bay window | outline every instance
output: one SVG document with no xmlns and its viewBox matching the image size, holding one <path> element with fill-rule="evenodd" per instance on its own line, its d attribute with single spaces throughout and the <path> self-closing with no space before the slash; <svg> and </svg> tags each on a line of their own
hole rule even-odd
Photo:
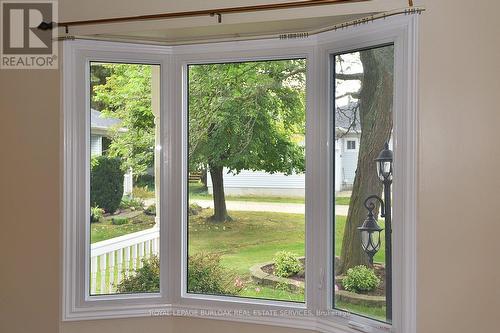
<svg viewBox="0 0 500 333">
<path fill-rule="evenodd" d="M 326 332 L 347 332 L 349 327 L 368 332 L 414 332 L 415 281 L 416 73 L 415 18 L 404 17 L 339 31 L 322 32 L 301 40 L 261 40 L 193 45 L 155 46 L 89 41 L 68 41 L 64 43 L 64 267 L 63 320 L 158 315 L 185 315 L 314 329 Z M 394 152 L 392 187 L 385 198 L 391 200 L 392 234 L 389 238 L 392 255 L 386 253 L 387 210 L 376 201 L 365 203 L 367 197 L 383 194 L 375 159 L 386 144 Z M 380 245 L 372 257 L 364 250 L 360 229 L 370 211 L 380 229 Z"/>
</svg>

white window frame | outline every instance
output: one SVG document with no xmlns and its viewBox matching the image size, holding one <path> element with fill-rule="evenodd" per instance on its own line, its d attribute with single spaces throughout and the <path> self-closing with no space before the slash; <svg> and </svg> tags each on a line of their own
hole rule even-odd
<svg viewBox="0 0 500 333">
<path fill-rule="evenodd" d="M 167 77 L 168 50 L 152 46 L 130 47 L 124 44 L 83 41 L 66 41 L 63 46 L 64 57 L 63 68 L 63 142 L 64 146 L 63 167 L 63 286 L 63 320 L 71 320 L 143 315 L 144 309 L 157 308 L 159 304 L 166 304 L 166 285 L 160 285 L 161 292 L 153 294 L 128 294 L 108 296 L 102 295 L 90 295 L 89 276 L 90 264 L 90 233 L 89 218 L 90 142 L 90 98 L 89 75 L 91 62 L 115 62 L 160 65 L 161 78 L 160 107 L 162 113 L 160 117 L 161 141 L 164 142 L 168 133 L 164 115 L 166 108 L 166 93 L 168 85 L 162 77 Z M 160 253 L 166 253 L 166 228 L 160 228 Z M 166 258 L 160 257 L 162 274 L 166 269 Z M 161 178 L 165 178 L 168 172 L 161 162 Z M 167 158 L 164 148 L 160 158 L 162 162 Z M 163 204 L 159 211 L 166 211 Z"/>
<path fill-rule="evenodd" d="M 323 332 L 351 332 L 353 327 L 370 332 L 416 333 L 416 220 L 417 102 L 417 16 L 394 17 L 343 30 L 325 32 L 303 40 L 259 40 L 197 45 L 159 46 L 89 41 L 64 41 L 63 84 L 63 229 L 63 320 L 75 320 L 160 315 L 172 315 L 179 311 L 190 311 L 189 315 L 219 319 L 317 330 Z M 306 302 L 300 303 L 193 294 L 186 293 L 187 152 L 187 111 L 186 70 L 188 64 L 261 60 L 287 59 L 307 58 L 306 133 Z M 83 116 L 89 108 L 87 76 L 86 71 L 89 61 L 112 61 L 159 64 L 161 68 L 161 205 L 160 224 L 161 291 L 157 294 L 88 296 L 88 262 L 89 258 L 87 194 L 88 170 L 88 122 Z M 394 221 L 406 221 L 393 225 L 393 286 L 394 290 L 392 326 L 365 317 L 332 310 L 333 290 L 333 206 L 334 189 L 333 185 L 334 137 L 331 92 L 331 55 L 389 43 L 395 44 L 394 129 L 394 153 L 398 161 L 395 165 L 394 202 Z M 223 316 L 201 314 L 192 310 L 213 310 L 248 311 L 245 315 Z M 258 316 L 253 310 L 278 311 L 279 316 Z M 303 311 L 313 315 L 298 316 L 286 311 Z"/>
</svg>

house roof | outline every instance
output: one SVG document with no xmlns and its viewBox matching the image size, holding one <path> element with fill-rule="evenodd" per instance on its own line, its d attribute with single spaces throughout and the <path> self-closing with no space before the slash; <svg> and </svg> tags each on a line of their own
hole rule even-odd
<svg viewBox="0 0 500 333">
<path fill-rule="evenodd" d="M 335 127 L 339 132 L 346 133 L 347 131 L 356 133 L 360 133 L 361 129 L 359 114 L 358 106 L 358 102 L 352 102 L 347 105 L 336 107 L 335 112 Z"/>
<path fill-rule="evenodd" d="M 94 109 L 91 109 L 91 129 L 96 129 L 107 130 L 121 123 L 121 120 L 117 119 L 118 118 L 107 117 L 103 116 L 101 112 Z"/>
</svg>

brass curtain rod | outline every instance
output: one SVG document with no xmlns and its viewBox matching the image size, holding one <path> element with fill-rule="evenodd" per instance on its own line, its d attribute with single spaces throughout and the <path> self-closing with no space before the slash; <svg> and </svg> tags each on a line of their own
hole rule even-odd
<svg viewBox="0 0 500 333">
<path fill-rule="evenodd" d="M 366 2 L 371 0 L 307 0 L 303 1 L 299 1 L 270 4 L 248 6 L 232 7 L 191 11 L 175 12 L 156 14 L 109 18 L 73 21 L 68 21 L 56 23 L 52 22 L 42 22 L 39 26 L 40 29 L 45 30 L 52 29 L 56 26 L 60 26 L 65 27 L 67 34 L 69 26 L 91 25 L 115 23 L 124 22 L 135 21 L 158 20 L 184 17 L 203 16 L 208 15 L 213 16 L 217 16 L 218 22 L 221 24 L 222 14 L 234 13 L 251 12 L 308 7 L 327 5 L 332 5 L 346 3 Z M 409 0 L 409 4 L 412 5 L 412 0 Z"/>
<path fill-rule="evenodd" d="M 189 45 L 203 43 L 214 43 L 238 40 L 238 41 L 264 39 L 301 39 L 329 31 L 335 31 L 347 28 L 353 26 L 357 26 L 398 15 L 409 15 L 420 14 L 425 11 L 425 7 L 409 7 L 407 8 L 397 9 L 370 15 L 365 17 L 355 19 L 325 27 L 304 32 L 281 33 L 262 35 L 246 35 L 240 33 L 236 35 L 226 36 L 215 38 L 196 40 L 174 42 L 170 43 L 164 41 L 140 40 L 135 39 L 133 40 L 108 37 L 74 36 L 70 35 L 60 36 L 54 39 L 59 41 L 80 39 L 85 40 L 114 41 L 118 41 L 128 43 L 151 44 L 156 45 Z"/>
</svg>

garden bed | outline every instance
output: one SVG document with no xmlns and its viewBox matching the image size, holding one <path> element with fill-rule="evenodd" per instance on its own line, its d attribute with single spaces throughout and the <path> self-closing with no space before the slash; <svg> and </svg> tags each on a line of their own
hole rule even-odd
<svg viewBox="0 0 500 333">
<path fill-rule="evenodd" d="M 253 280 L 258 284 L 269 286 L 273 286 L 273 287 L 286 285 L 290 291 L 303 292 L 305 287 L 305 278 L 304 273 L 300 273 L 296 275 L 292 276 L 288 278 L 281 277 L 274 275 L 274 262 L 265 262 L 267 263 L 256 264 L 250 268 L 250 272 Z M 305 257 L 300 257 L 299 259 L 304 266 Z"/>
<path fill-rule="evenodd" d="M 371 307 L 380 307 L 385 306 L 386 302 L 385 291 L 385 267 L 381 264 L 375 264 L 374 269 L 381 282 L 379 286 L 375 290 L 364 293 L 355 293 L 343 289 L 342 280 L 345 277 L 340 275 L 335 277 L 335 283 L 339 289 L 336 292 L 336 299 L 347 303 L 361 305 Z M 261 285 L 275 287 L 285 285 L 292 291 L 296 292 L 299 291 L 303 292 L 305 287 L 305 277 L 303 273 L 286 278 L 274 275 L 274 261 L 253 265 L 250 269 L 251 276 L 254 282 Z M 304 264 L 305 258 L 301 256 L 300 261 Z"/>
</svg>

